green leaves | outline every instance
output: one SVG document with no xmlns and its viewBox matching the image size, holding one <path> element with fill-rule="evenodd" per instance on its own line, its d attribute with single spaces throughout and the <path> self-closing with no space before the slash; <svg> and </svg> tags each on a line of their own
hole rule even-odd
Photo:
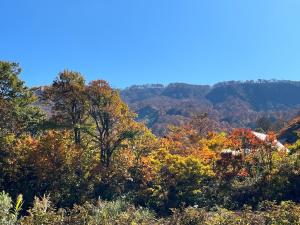
<svg viewBox="0 0 300 225">
<path fill-rule="evenodd" d="M 4 136 L 10 133 L 15 133 L 13 134 L 19 135 L 25 132 L 36 133 L 39 126 L 45 119 L 45 114 L 37 107 L 31 105 L 35 100 L 33 92 L 29 90 L 19 78 L 20 72 L 21 74 L 21 69 L 17 63 L 13 63 L 0 61 L 0 136 Z"/>
<path fill-rule="evenodd" d="M 17 219 L 19 211 L 20 210 L 13 210 L 13 204 L 12 200 L 9 195 L 4 192 L 0 192 L 0 224 L 3 225 L 17 225 Z M 18 207 L 22 206 L 20 202 Z M 20 209 L 19 207 L 18 209 Z"/>
</svg>

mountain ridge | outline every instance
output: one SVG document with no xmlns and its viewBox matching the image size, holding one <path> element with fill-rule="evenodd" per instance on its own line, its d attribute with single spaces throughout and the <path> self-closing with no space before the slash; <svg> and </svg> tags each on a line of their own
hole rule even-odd
<svg viewBox="0 0 300 225">
<path fill-rule="evenodd" d="M 134 85 L 123 89 L 119 89 L 121 97 L 129 106 L 134 111 L 138 114 L 137 121 L 143 121 L 152 129 L 155 134 L 161 135 L 165 134 L 169 125 L 180 125 L 189 121 L 192 116 L 198 113 L 207 113 L 209 118 L 219 122 L 225 129 L 239 127 L 257 128 L 256 122 L 261 118 L 266 118 L 269 122 L 276 123 L 276 128 L 278 131 L 286 125 L 290 120 L 296 116 L 300 109 L 300 81 L 278 80 L 259 80 L 255 81 L 232 81 L 220 82 L 213 85 L 192 84 L 182 83 L 171 83 L 167 85 L 159 84 Z M 34 89 L 37 96 L 41 96 L 43 88 L 39 87 Z M 44 104 L 41 106 L 44 110 L 49 111 L 50 107 Z"/>
<path fill-rule="evenodd" d="M 138 120 L 144 121 L 153 129 L 155 133 L 164 133 L 168 123 L 176 125 L 183 123 L 194 113 L 199 112 L 206 112 L 213 118 L 227 124 L 232 127 L 246 127 L 255 128 L 255 121 L 264 116 L 270 118 L 270 120 L 276 120 L 284 118 L 287 122 L 296 115 L 300 108 L 300 91 L 300 81 L 280 80 L 258 80 L 256 81 L 232 81 L 220 82 L 213 85 L 201 85 L 181 83 L 172 83 L 168 85 L 157 84 L 137 85 L 121 90 L 120 92 L 123 99 L 131 108 L 139 114 Z"/>
</svg>

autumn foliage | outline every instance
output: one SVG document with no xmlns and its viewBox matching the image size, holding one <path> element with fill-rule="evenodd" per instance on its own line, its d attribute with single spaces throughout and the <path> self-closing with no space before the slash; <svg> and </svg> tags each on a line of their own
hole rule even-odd
<svg viewBox="0 0 300 225">
<path fill-rule="evenodd" d="M 1 61 L 0 68 L 1 81 L 0 86 L 0 189 L 10 194 L 14 199 L 23 193 L 23 224 L 39 224 L 32 221 L 49 216 L 50 220 L 70 220 L 64 224 L 75 224 L 96 209 L 102 221 L 111 224 L 105 210 L 109 209 L 116 213 L 113 218 L 126 221 L 140 221 L 147 225 L 146 218 L 153 224 L 167 224 L 165 220 L 155 218 L 154 212 L 161 216 L 173 215 L 168 224 L 185 224 L 183 221 L 209 221 L 213 224 L 224 224 L 215 222 L 226 218 L 233 221 L 242 218 L 246 221 L 249 214 L 254 215 L 262 221 L 274 220 L 273 211 L 280 212 L 288 205 L 299 211 L 300 158 L 299 141 L 290 147 L 290 152 L 287 148 L 281 149 L 276 148 L 276 135 L 270 132 L 263 141 L 248 129 L 235 129 L 225 132 L 215 132 L 214 124 L 204 116 L 192 120 L 181 126 L 170 126 L 167 134 L 162 137 L 156 136 L 142 123 L 135 122 L 136 115 L 122 100 L 117 90 L 113 89 L 106 81 L 98 80 L 86 84 L 81 73 L 66 70 L 59 74 L 57 79 L 45 91 L 43 99 L 51 102 L 52 109 L 47 118 L 39 108 L 32 106 L 35 100 L 34 94 L 19 80 L 19 66 Z M 0 197 L 0 206 L 4 201 L 7 207 L 12 208 L 10 199 L 4 192 Z M 5 216 L 13 221 L 17 219 L 10 209 Z M 58 208 L 66 207 L 68 212 L 63 219 Z M 264 214 L 257 214 L 253 211 L 249 212 L 245 206 L 257 210 L 264 210 Z M 243 214 L 237 214 L 231 210 L 240 210 Z M 215 209 L 214 214 L 207 213 L 210 209 Z M 290 221 L 296 221 L 298 217 L 291 217 Z M 273 210 L 263 209 L 264 204 Z M 127 210 L 124 202 L 130 202 Z M 148 207 L 145 211 L 137 207 Z M 45 205 L 45 214 L 41 214 Z M 87 218 L 94 218 L 95 213 Z"/>
</svg>

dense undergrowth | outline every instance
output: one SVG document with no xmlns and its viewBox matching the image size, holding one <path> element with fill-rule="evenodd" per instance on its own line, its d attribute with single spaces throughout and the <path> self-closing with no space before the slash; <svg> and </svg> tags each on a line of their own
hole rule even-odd
<svg viewBox="0 0 300 225">
<path fill-rule="evenodd" d="M 264 224 L 269 225 L 296 224 L 300 224 L 300 207 L 289 201 L 276 205 L 275 203 L 266 201 L 261 203 L 258 210 L 253 211 L 248 208 L 245 208 L 238 211 L 232 211 L 222 208 L 217 207 L 210 210 L 194 207 L 190 207 L 178 209 L 174 209 L 171 216 L 162 218 L 158 218 L 156 214 L 148 209 L 140 207 L 136 207 L 127 203 L 123 200 L 105 201 L 99 200 L 93 203 L 85 203 L 81 205 L 76 205 L 71 209 L 55 209 L 48 197 L 39 198 L 35 198 L 33 207 L 28 210 L 28 215 L 20 217 L 18 217 L 18 210 L 14 208 L 11 198 L 6 193 L 0 193 L 0 222 L 4 225 L 13 225 L 17 224 L 26 225 L 78 225 L 109 225 L 113 224 L 124 225 L 130 224 L 159 225 L 198 225 L 202 224 L 212 225 L 227 224 L 246 225 L 250 224 L 255 225 L 260 225 Z"/>
</svg>

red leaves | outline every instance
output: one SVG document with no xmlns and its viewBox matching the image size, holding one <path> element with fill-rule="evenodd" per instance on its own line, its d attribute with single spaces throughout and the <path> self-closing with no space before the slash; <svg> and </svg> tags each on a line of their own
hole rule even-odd
<svg viewBox="0 0 300 225">
<path fill-rule="evenodd" d="M 254 149 L 256 148 L 263 143 L 260 139 L 256 137 L 250 129 L 238 128 L 240 129 L 234 129 L 228 137 L 229 143 L 229 147 L 236 149 Z"/>
</svg>

